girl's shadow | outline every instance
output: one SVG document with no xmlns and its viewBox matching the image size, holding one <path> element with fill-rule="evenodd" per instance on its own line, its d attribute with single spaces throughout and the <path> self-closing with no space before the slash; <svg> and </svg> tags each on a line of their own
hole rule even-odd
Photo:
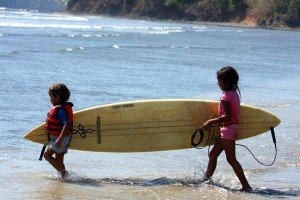
<svg viewBox="0 0 300 200">
<path fill-rule="evenodd" d="M 298 197 L 296 196 L 300 195 L 300 190 L 288 189 L 281 190 L 265 188 L 266 189 L 255 188 L 254 187 L 252 192 L 249 192 L 249 194 L 255 194 L 257 195 L 271 197 L 271 196 L 284 197 Z M 209 184 L 215 186 L 215 187 L 219 187 L 225 189 L 229 191 L 236 192 L 242 192 L 241 190 L 232 188 L 229 187 L 216 182 L 210 181 L 209 180 Z"/>
</svg>

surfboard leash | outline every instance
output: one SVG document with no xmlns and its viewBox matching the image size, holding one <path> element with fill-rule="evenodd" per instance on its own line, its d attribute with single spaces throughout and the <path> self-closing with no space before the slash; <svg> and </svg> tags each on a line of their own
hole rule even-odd
<svg viewBox="0 0 300 200">
<path fill-rule="evenodd" d="M 202 147 L 198 147 L 198 146 L 203 140 L 204 136 L 204 132 L 202 128 L 203 127 L 196 129 L 192 136 L 191 141 L 192 146 L 197 149 L 202 149 L 206 147 L 209 140 L 208 155 L 209 157 L 211 143 L 215 132 L 215 126 L 210 126 L 209 128 L 207 140 L 204 146 Z M 277 146 L 275 132 L 273 127 L 270 127 L 271 134 L 275 149 L 275 155 L 273 160 L 270 164 L 266 164 L 258 160 L 252 152 L 247 146 L 240 144 L 236 144 L 236 146 L 241 146 L 247 149 L 256 161 L 260 164 L 264 166 L 271 166 L 275 163 L 277 156 Z M 195 144 L 194 140 L 196 136 L 198 132 L 200 134 L 200 138 L 198 142 L 196 143 Z M 211 130 L 211 129 L 213 129 L 212 133 Z"/>
<path fill-rule="evenodd" d="M 203 149 L 206 145 L 203 147 L 201 148 L 197 146 L 203 141 L 204 133 L 201 127 L 199 129 L 198 127 L 192 135 L 191 140 L 191 144 L 194 148 L 199 149 Z M 194 142 L 195 138 L 198 133 L 200 134 L 200 137 L 198 142 L 196 143 Z"/>
<path fill-rule="evenodd" d="M 198 146 L 203 140 L 204 136 L 204 132 L 202 128 L 203 127 L 198 127 L 200 128 L 196 129 L 192 136 L 191 141 L 192 146 L 197 149 L 202 149 L 206 147 L 207 145 L 208 144 L 209 144 L 208 151 L 208 155 L 209 157 L 210 148 L 213 136 L 214 136 L 215 132 L 215 127 L 217 126 L 210 126 L 208 130 L 208 135 L 205 145 L 202 147 L 198 147 Z M 200 135 L 199 141 L 196 144 L 194 141 L 197 134 L 198 132 Z M 211 131 L 212 130 L 214 131 Z"/>
<path fill-rule="evenodd" d="M 275 132 L 273 127 L 270 127 L 270 131 L 271 131 L 272 138 L 274 145 L 275 149 L 275 153 L 273 161 L 269 164 L 266 164 L 260 161 L 256 158 L 252 152 L 247 146 L 240 144 L 236 144 L 237 146 L 241 146 L 247 149 L 256 161 L 260 164 L 264 166 L 272 166 L 274 164 L 277 157 L 277 148 L 276 139 Z"/>
</svg>

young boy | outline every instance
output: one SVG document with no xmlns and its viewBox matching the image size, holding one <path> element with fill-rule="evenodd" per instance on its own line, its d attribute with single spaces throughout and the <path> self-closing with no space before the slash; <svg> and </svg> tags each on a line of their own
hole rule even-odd
<svg viewBox="0 0 300 200">
<path fill-rule="evenodd" d="M 61 174 L 61 178 L 64 179 L 69 175 L 65 168 L 64 161 L 64 156 L 67 152 L 67 148 L 69 144 L 71 137 L 73 129 L 73 109 L 72 111 L 73 104 L 70 102 L 68 102 L 70 96 L 70 92 L 68 88 L 62 83 L 52 84 L 50 88 L 49 87 L 49 92 L 50 100 L 53 106 L 50 110 L 47 116 L 45 130 L 46 128 L 46 134 L 48 135 L 48 139 L 50 143 L 45 153 L 44 154 L 44 158 Z M 55 157 L 52 156 L 55 154 Z"/>
</svg>

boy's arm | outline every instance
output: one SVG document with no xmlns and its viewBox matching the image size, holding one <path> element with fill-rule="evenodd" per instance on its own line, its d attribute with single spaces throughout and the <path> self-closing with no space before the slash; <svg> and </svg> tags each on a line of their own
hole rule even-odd
<svg viewBox="0 0 300 200">
<path fill-rule="evenodd" d="M 67 134 L 70 127 L 70 126 L 68 123 L 64 125 L 62 130 L 57 140 L 56 141 L 55 146 L 60 147 L 61 147 L 61 144 L 63 139 Z"/>
<path fill-rule="evenodd" d="M 66 111 L 64 109 L 60 109 L 59 111 L 58 109 L 57 115 L 62 124 L 64 124 L 63 128 L 57 140 L 56 141 L 55 146 L 60 147 L 61 147 L 61 144 L 63 139 L 67 134 L 69 130 L 70 126 L 68 122 L 67 115 Z"/>
</svg>

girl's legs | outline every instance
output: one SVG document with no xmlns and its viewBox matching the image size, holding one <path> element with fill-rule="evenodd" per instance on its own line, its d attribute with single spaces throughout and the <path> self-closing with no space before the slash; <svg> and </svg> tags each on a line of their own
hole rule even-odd
<svg viewBox="0 0 300 200">
<path fill-rule="evenodd" d="M 217 159 L 219 155 L 220 155 L 224 148 L 223 147 L 222 141 L 220 137 L 219 136 L 214 145 L 214 146 L 209 155 L 209 161 L 206 172 L 206 176 L 205 178 L 206 180 L 210 179 L 214 172 L 216 168 L 217 164 Z"/>
<path fill-rule="evenodd" d="M 237 161 L 235 151 L 235 142 L 234 140 L 230 140 L 222 139 L 223 147 L 225 151 L 227 160 L 228 162 L 232 167 L 237 176 L 241 183 L 244 191 L 251 191 L 252 189 L 247 180 L 245 176 L 242 168 L 239 162 Z"/>
</svg>

